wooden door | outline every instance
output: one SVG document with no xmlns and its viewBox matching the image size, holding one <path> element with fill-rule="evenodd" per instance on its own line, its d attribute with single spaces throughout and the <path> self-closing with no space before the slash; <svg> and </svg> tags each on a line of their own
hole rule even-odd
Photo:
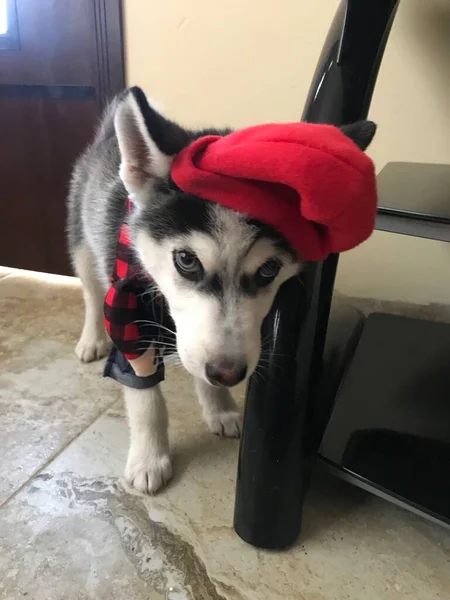
<svg viewBox="0 0 450 600">
<path fill-rule="evenodd" d="M 63 274 L 70 273 L 65 240 L 65 200 L 72 164 L 89 140 L 107 98 L 124 87 L 120 1 L 116 0 L 0 0 L 0 265 Z"/>
</svg>

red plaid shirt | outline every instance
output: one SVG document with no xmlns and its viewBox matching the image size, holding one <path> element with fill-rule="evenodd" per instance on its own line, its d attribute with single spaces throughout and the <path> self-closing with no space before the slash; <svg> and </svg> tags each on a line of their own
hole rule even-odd
<svg viewBox="0 0 450 600">
<path fill-rule="evenodd" d="M 129 360 L 136 359 L 141 355 L 155 342 L 154 346 L 157 354 L 162 353 L 164 342 L 169 345 L 174 343 L 174 337 L 168 342 L 169 335 L 168 330 L 174 330 L 174 326 L 167 309 L 165 301 L 162 295 L 152 289 L 152 278 L 144 272 L 130 244 L 129 227 L 125 219 L 120 230 L 114 272 L 111 278 L 111 285 L 106 296 L 104 306 L 104 317 L 106 328 L 115 346 Z M 128 214 L 132 209 L 132 202 L 128 197 L 127 202 Z"/>
</svg>

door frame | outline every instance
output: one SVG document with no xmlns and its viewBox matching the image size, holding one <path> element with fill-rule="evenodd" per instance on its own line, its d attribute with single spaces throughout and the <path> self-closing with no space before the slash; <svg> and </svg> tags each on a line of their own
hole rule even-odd
<svg viewBox="0 0 450 600">
<path fill-rule="evenodd" d="M 117 94 L 124 89 L 126 84 L 125 79 L 124 44 L 123 25 L 123 0 L 94 0 L 95 22 L 97 45 L 97 55 L 99 79 L 98 94 L 102 109 Z"/>
</svg>

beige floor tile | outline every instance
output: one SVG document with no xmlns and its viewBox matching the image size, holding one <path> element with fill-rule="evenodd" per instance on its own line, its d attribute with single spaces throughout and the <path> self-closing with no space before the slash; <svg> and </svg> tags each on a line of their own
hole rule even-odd
<svg viewBox="0 0 450 600">
<path fill-rule="evenodd" d="M 377 600 L 447 600 L 450 596 L 450 540 L 448 532 L 342 482 L 317 475 L 306 501 L 302 538 L 295 547 L 284 553 L 263 552 L 247 546 L 235 535 L 232 524 L 238 442 L 212 436 L 203 424 L 188 376 L 178 367 L 168 367 L 164 386 L 171 416 L 171 432 L 175 477 L 166 490 L 151 498 L 126 493 L 120 478 L 127 452 L 128 434 L 123 409 L 115 385 L 100 379 L 101 365 L 79 366 L 72 351 L 81 323 L 81 302 L 79 286 L 75 281 L 37 283 L 31 276 L 13 274 L 0 282 L 1 388 L 1 436 L 0 479 L 4 498 L 11 494 L 56 453 L 56 458 L 0 508 L 0 598 L 44 600 Z"/>
<path fill-rule="evenodd" d="M 0 281 L 0 434 L 2 455 L 0 461 L 0 505 L 31 476 L 81 432 L 118 397 L 118 388 L 101 379 L 101 364 L 81 366 L 74 360 L 74 347 L 82 322 L 82 300 L 78 281 L 67 278 L 46 280 L 37 275 L 14 272 Z"/>
<path fill-rule="evenodd" d="M 450 540 L 447 532 L 351 486 L 325 476 L 317 476 L 305 506 L 303 536 L 295 547 L 284 553 L 263 552 L 247 546 L 235 535 L 232 524 L 237 451 L 238 442 L 211 437 L 202 423 L 187 376 L 181 370 L 169 369 L 165 388 L 172 419 L 171 433 L 176 477 L 165 491 L 151 498 L 127 494 L 120 479 L 127 451 L 127 427 L 120 402 L 110 409 L 85 432 L 6 507 L 4 522 L 3 572 L 13 574 L 2 581 L 6 597 L 15 598 L 33 590 L 35 600 L 44 600 L 52 589 L 55 598 L 85 598 L 125 600 L 152 598 L 178 600 L 426 600 L 447 598 L 450 590 Z"/>
</svg>

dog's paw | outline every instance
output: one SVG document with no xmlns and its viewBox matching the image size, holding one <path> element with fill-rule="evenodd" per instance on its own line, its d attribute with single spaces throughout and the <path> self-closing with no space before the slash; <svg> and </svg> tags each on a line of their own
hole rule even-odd
<svg viewBox="0 0 450 600">
<path fill-rule="evenodd" d="M 242 430 L 242 415 L 237 410 L 225 411 L 212 413 L 204 417 L 210 430 L 215 434 L 224 437 L 239 438 Z"/>
<path fill-rule="evenodd" d="M 172 477 L 172 465 L 169 455 L 162 455 L 149 460 L 148 459 L 129 457 L 125 471 L 125 479 L 127 483 L 141 493 L 154 494 L 168 483 Z"/>
<path fill-rule="evenodd" d="M 101 359 L 102 358 L 107 355 L 112 345 L 111 341 L 106 336 L 102 337 L 94 337 L 82 335 L 75 349 L 75 353 L 77 357 L 81 362 L 86 363 Z"/>
</svg>

